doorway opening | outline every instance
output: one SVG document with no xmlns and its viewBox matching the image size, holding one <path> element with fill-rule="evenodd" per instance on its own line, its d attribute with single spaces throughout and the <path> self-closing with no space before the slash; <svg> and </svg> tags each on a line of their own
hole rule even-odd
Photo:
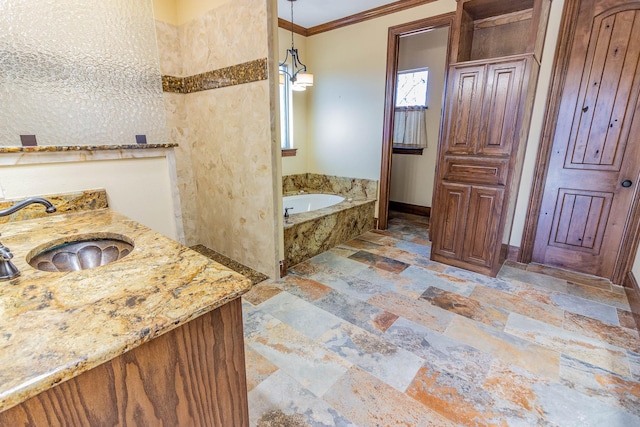
<svg viewBox="0 0 640 427">
<path fill-rule="evenodd" d="M 423 215 L 428 214 L 431 203 L 433 185 L 440 138 L 442 102 L 446 85 L 446 72 L 449 60 L 449 42 L 455 14 L 449 13 L 388 28 L 388 40 L 383 135 L 378 224 L 378 229 L 386 229 L 388 225 L 390 203 Z M 426 125 L 426 147 L 419 147 L 425 144 L 398 144 L 402 137 L 396 126 L 394 139 L 394 126 L 398 120 L 407 120 L 406 111 L 413 108 L 415 112 L 410 114 L 424 114 Z M 422 77 L 426 68 L 428 77 L 425 88 L 427 92 L 425 98 L 417 97 L 413 102 L 415 106 L 397 106 L 398 74 L 402 75 L 422 91 L 420 79 L 410 76 L 406 78 L 408 72 Z M 426 39 L 430 35 L 446 39 L 444 65 L 440 64 L 434 67 L 429 67 L 429 61 L 422 57 L 427 54 L 430 44 Z M 417 52 L 415 56 L 405 53 L 404 49 Z M 396 169 L 392 169 L 392 162 L 396 160 Z M 418 149 L 423 156 L 414 155 Z M 400 157 L 393 159 L 394 152 Z"/>
</svg>

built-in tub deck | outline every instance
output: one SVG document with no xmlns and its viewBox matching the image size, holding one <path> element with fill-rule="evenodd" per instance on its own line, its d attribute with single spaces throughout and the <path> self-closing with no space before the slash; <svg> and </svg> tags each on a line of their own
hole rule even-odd
<svg viewBox="0 0 640 427">
<path fill-rule="evenodd" d="M 308 212 L 290 214 L 289 218 L 285 218 L 284 231 L 285 259 L 288 267 L 292 266 L 341 244 L 361 234 L 374 228 L 375 207 L 377 190 L 377 181 L 327 176 L 314 174 L 305 174 L 283 177 L 284 196 L 297 195 L 302 191 L 306 193 L 329 194 L 335 194 L 345 197 L 344 201 L 328 207 Z"/>
</svg>

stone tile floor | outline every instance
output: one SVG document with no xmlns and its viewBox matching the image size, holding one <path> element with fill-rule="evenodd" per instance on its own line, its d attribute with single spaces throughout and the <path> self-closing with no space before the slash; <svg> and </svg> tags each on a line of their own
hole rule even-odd
<svg viewBox="0 0 640 427">
<path fill-rule="evenodd" d="M 521 426 L 640 426 L 640 342 L 623 289 L 600 279 L 583 280 L 578 276 L 536 266 L 504 265 L 496 279 L 429 261 L 428 222 L 420 217 L 394 213 L 387 231 L 373 231 L 291 268 L 285 280 L 260 282 L 243 299 L 251 426 L 475 426 L 498 425 Z"/>
</svg>

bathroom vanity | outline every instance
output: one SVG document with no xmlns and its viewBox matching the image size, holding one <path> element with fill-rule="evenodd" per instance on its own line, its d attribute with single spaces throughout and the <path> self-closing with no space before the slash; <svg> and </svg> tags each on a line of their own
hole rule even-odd
<svg viewBox="0 0 640 427">
<path fill-rule="evenodd" d="M 250 288 L 249 280 L 219 264 L 109 209 L 100 209 L 6 223 L 0 226 L 2 243 L 11 248 L 20 277 L 0 283 L 0 426 L 110 425 L 221 426 L 248 426 L 248 412 L 240 295 Z M 118 236 L 133 243 L 134 249 L 121 259 L 104 266 L 79 271 L 63 272 L 42 271 L 29 265 L 28 260 L 50 246 L 83 238 L 96 238 Z"/>
</svg>

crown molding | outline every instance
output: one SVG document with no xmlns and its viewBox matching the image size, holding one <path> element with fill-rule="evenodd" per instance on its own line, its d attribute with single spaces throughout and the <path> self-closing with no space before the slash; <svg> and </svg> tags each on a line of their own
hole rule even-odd
<svg viewBox="0 0 640 427">
<path fill-rule="evenodd" d="M 308 37 L 308 29 L 296 24 L 293 24 L 293 32 L 297 34 L 301 35 L 305 37 Z M 291 22 L 281 18 L 278 18 L 278 26 L 281 28 L 291 31 L 292 27 L 292 23 Z"/>
<path fill-rule="evenodd" d="M 294 24 L 293 32 L 306 37 L 340 28 L 401 11 L 407 9 L 426 4 L 436 1 L 437 0 L 401 0 L 395 2 L 349 16 L 313 27 L 307 28 Z M 278 17 L 278 24 L 280 28 L 291 30 L 291 22 Z"/>
</svg>

